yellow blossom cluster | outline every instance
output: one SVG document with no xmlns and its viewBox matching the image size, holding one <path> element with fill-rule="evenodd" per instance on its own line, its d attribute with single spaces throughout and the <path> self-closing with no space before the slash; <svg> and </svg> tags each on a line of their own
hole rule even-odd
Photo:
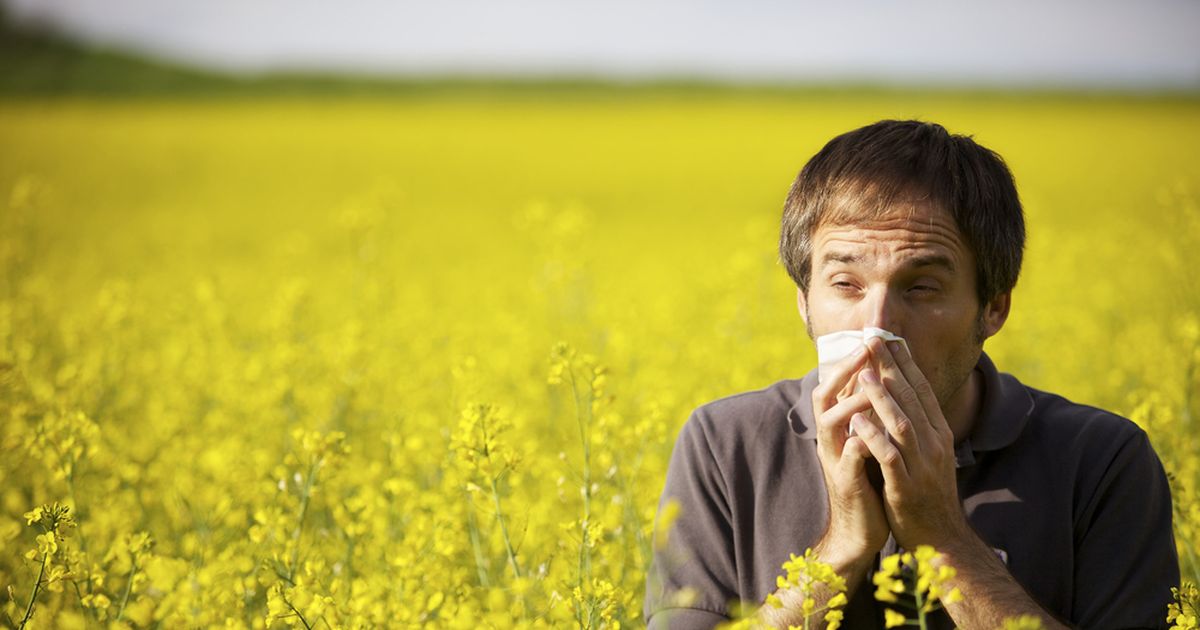
<svg viewBox="0 0 1200 630">
<path fill-rule="evenodd" d="M 1172 624 L 1171 630 L 1188 630 L 1200 627 L 1200 590 L 1194 582 L 1185 580 L 1181 586 L 1172 589 L 1173 602 L 1168 607 L 1167 621 Z"/>
<path fill-rule="evenodd" d="M 909 605 L 915 611 L 920 626 L 925 628 L 925 619 L 927 615 L 941 608 L 943 604 L 961 601 L 962 596 L 957 588 L 947 587 L 956 575 L 956 570 L 944 562 L 933 547 L 922 544 L 913 551 L 890 555 L 881 561 L 881 569 L 873 575 L 872 582 L 876 587 L 875 598 L 885 603 Z M 905 626 L 908 617 L 890 607 L 885 610 L 885 627 Z"/>
<path fill-rule="evenodd" d="M 815 614 L 823 613 L 823 619 L 826 623 L 826 630 L 837 630 L 843 618 L 841 608 L 847 603 L 845 579 L 835 572 L 832 566 L 816 559 L 811 549 L 807 549 L 802 557 L 798 557 L 793 553 L 783 565 L 786 575 L 777 578 L 777 589 L 790 589 L 797 593 L 800 599 L 800 609 L 805 619 L 805 630 L 808 626 L 808 619 Z M 767 597 L 767 604 L 777 608 L 783 606 L 777 595 Z M 824 602 L 818 607 L 817 598 L 819 592 Z"/>
<path fill-rule="evenodd" d="M 801 624 L 786 624 L 786 630 L 807 630 L 823 627 L 818 624 L 823 621 L 825 630 L 835 630 L 840 627 L 843 619 L 843 608 L 847 602 L 847 586 L 844 578 L 836 572 L 830 564 L 820 561 L 810 547 L 800 556 L 789 554 L 789 559 L 782 564 L 785 574 L 776 577 L 777 591 L 767 596 L 761 607 L 757 608 L 751 603 L 741 602 L 737 608 L 737 618 L 718 627 L 722 630 L 762 630 L 776 627 L 776 621 L 769 617 L 776 611 L 787 607 L 789 616 L 797 613 L 803 620 Z"/>
</svg>

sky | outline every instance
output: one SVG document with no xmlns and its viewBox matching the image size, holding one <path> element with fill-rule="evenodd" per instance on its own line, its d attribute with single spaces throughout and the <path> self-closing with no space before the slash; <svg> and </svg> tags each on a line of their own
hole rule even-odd
<svg viewBox="0 0 1200 630">
<path fill-rule="evenodd" d="M 86 41 L 138 51 L 206 67 L 252 73 L 288 68 L 406 75 L 483 74 L 528 76 L 577 75 L 617 78 L 691 77 L 731 81 L 849 81 L 888 84 L 932 84 L 1131 88 L 1200 88 L 1200 0 L 1006 0 L 1002 3 L 967 0 L 846 0 L 830 2 L 759 0 L 437 0 L 417 3 L 400 0 L 1 0 L 16 19 L 48 22 Z"/>
</svg>

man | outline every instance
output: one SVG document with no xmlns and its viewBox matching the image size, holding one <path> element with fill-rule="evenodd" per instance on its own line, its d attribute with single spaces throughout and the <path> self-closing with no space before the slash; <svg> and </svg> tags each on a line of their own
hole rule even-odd
<svg viewBox="0 0 1200 630">
<path fill-rule="evenodd" d="M 648 575 L 645 614 L 650 628 L 710 628 L 729 617 L 731 601 L 758 604 L 776 593 L 784 608 L 762 607 L 761 618 L 778 628 L 804 624 L 795 593 L 775 586 L 783 562 L 808 548 L 845 578 L 849 589 L 843 627 L 883 628 L 883 606 L 874 600 L 870 579 L 883 556 L 932 544 L 958 572 L 952 582 L 964 597 L 935 616 L 933 628 L 997 629 L 1005 618 L 1034 614 L 1049 628 L 1165 628 L 1166 606 L 1179 579 L 1168 480 L 1143 430 L 1124 418 L 1028 387 L 996 369 L 982 349 L 984 340 L 1000 331 L 1008 315 L 1024 244 L 1024 217 L 1011 175 L 999 156 L 964 136 L 949 134 L 939 125 L 914 121 L 882 121 L 832 139 L 800 172 L 784 204 L 780 255 L 798 289 L 798 306 L 810 337 L 875 326 L 902 337 L 906 344 L 871 337 L 856 354 L 838 362 L 818 384 L 818 372 L 702 405 L 689 418 L 675 444 L 659 509 L 676 501 L 680 512 Z"/>
</svg>

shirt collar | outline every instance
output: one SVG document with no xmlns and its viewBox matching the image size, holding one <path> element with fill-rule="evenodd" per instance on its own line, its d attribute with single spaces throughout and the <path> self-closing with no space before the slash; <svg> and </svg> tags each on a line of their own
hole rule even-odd
<svg viewBox="0 0 1200 630">
<path fill-rule="evenodd" d="M 980 414 L 973 426 L 971 433 L 956 449 L 956 458 L 960 465 L 967 465 L 974 462 L 973 452 L 993 451 L 1003 448 L 1015 441 L 1026 425 L 1034 407 L 1034 401 L 1027 388 L 1011 375 L 999 372 L 986 353 L 981 353 L 975 369 L 982 372 L 984 388 Z M 817 435 L 812 407 L 812 393 L 818 383 L 817 370 L 813 369 L 800 380 L 798 397 L 788 412 L 788 421 L 793 432 L 803 439 L 816 439 Z"/>
</svg>

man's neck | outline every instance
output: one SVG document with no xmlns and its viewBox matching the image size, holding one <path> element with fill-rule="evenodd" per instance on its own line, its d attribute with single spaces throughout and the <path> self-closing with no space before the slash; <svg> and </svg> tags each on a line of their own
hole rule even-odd
<svg viewBox="0 0 1200 630">
<path fill-rule="evenodd" d="M 964 383 L 958 390 L 944 410 L 945 416 L 954 436 L 954 444 L 958 446 L 970 433 L 982 407 L 983 389 L 983 374 L 977 369 L 973 369 Z"/>
</svg>

